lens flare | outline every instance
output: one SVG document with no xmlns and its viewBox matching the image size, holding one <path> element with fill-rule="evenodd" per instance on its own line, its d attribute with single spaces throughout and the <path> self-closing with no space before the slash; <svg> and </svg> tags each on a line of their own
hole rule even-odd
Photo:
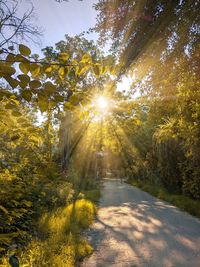
<svg viewBox="0 0 200 267">
<path fill-rule="evenodd" d="M 101 97 L 98 97 L 97 102 L 97 106 L 98 104 L 99 109 L 104 110 L 108 107 L 108 102 L 103 96 L 99 96 Z"/>
</svg>

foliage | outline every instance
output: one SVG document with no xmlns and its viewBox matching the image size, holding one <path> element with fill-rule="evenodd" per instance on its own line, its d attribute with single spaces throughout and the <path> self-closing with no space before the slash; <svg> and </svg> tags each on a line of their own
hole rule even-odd
<svg viewBox="0 0 200 267">
<path fill-rule="evenodd" d="M 131 96 L 132 100 L 126 100 L 128 106 L 121 112 L 114 113 L 116 121 L 113 125 L 115 130 L 113 137 L 118 139 L 122 151 L 121 160 L 127 176 L 133 179 L 139 179 L 145 183 L 148 181 L 163 186 L 170 191 L 183 194 L 195 199 L 200 199 L 200 187 L 199 136 L 200 123 L 199 110 L 200 101 L 199 88 L 199 35 L 199 13 L 197 9 L 200 1 L 156 1 L 152 2 L 144 1 L 105 1 L 99 1 L 95 5 L 98 15 L 95 30 L 100 33 L 99 42 L 103 45 L 111 38 L 111 52 L 119 58 L 119 67 L 118 78 L 126 74 L 132 81 L 130 89 L 123 92 L 126 98 Z"/>
<path fill-rule="evenodd" d="M 113 2 L 112 0 L 100 0 L 95 4 L 95 8 L 98 13 L 96 26 L 95 29 L 100 35 L 99 43 L 104 44 L 111 39 L 112 42 L 111 47 L 111 51 L 119 57 L 122 65 L 123 69 L 129 70 L 130 65 L 138 66 L 138 76 L 142 75 L 146 75 L 150 68 L 155 67 L 159 68 L 159 62 L 161 58 L 172 57 L 179 56 L 189 44 L 190 50 L 198 41 L 198 28 L 199 14 L 198 10 L 199 6 L 199 1 L 195 1 L 191 0 L 187 1 L 168 1 L 166 0 L 150 2 L 146 0 L 141 2 L 141 1 L 126 0 L 122 1 L 118 0 Z M 197 27 L 195 30 L 195 24 Z M 155 52 L 155 47 L 157 48 Z"/>
<path fill-rule="evenodd" d="M 92 251 L 90 245 L 80 237 L 80 232 L 91 224 L 94 218 L 95 209 L 93 204 L 87 200 L 73 201 L 83 196 L 81 189 L 93 189 L 94 185 L 89 179 L 82 184 L 79 176 L 77 176 L 77 185 L 74 172 L 68 176 L 60 169 L 60 152 L 58 146 L 58 130 L 60 123 L 60 111 L 72 109 L 84 98 L 72 98 L 73 94 L 83 91 L 94 82 L 96 78 L 106 73 L 110 68 L 104 58 L 98 55 L 95 45 L 80 37 L 68 38 L 67 44 L 62 43 L 58 44 L 58 51 L 49 56 L 48 49 L 44 50 L 45 57 L 42 61 L 31 55 L 31 49 L 23 44 L 19 44 L 17 54 L 11 47 L 1 49 L 0 75 L 2 79 L 0 94 L 1 107 L 0 112 L 0 122 L 1 126 L 0 139 L 1 146 L 0 153 L 1 162 L 0 175 L 1 190 L 0 195 L 0 239 L 1 255 L 7 253 L 17 253 L 24 264 L 33 264 L 42 266 L 43 262 L 54 262 L 55 266 L 74 266 L 74 262 Z M 57 233 L 53 233 L 52 238 L 48 238 L 49 233 L 45 232 L 37 223 L 42 214 L 48 214 L 50 226 L 57 225 Z M 38 126 L 37 119 L 38 109 L 44 114 L 44 122 Z M 51 250 L 41 251 L 42 246 L 51 247 L 55 254 L 51 255 Z M 66 53 L 68 43 L 74 40 L 74 46 Z M 61 234 L 61 222 L 63 222 L 66 238 Z M 91 45 L 91 55 L 83 48 Z M 82 42 L 82 46 L 76 50 L 75 45 Z M 88 74 L 92 80 L 87 82 Z M 22 247 L 27 245 L 27 251 Z M 46 224 L 46 230 L 50 231 Z M 82 47 L 83 52 L 79 51 Z"/>
<path fill-rule="evenodd" d="M 199 52 L 198 35 L 199 1 L 120 1 L 100 1 L 94 5 L 99 14 L 96 29 L 100 34 L 99 42 L 103 43 L 111 37 L 112 41 L 111 51 L 113 55 L 105 55 L 93 41 L 89 41 L 82 35 L 71 37 L 66 35 L 64 40 L 43 49 L 43 57 L 32 55 L 31 48 L 22 43 L 15 46 L 2 47 L 0 51 L 0 76 L 1 80 L 0 93 L 0 160 L 0 239 L 1 255 L 17 252 L 23 265 L 44 266 L 74 266 L 75 261 L 92 252 L 92 248 L 81 237 L 81 231 L 86 228 L 93 222 L 96 210 L 90 200 L 98 202 L 100 185 L 99 178 L 109 171 L 117 176 L 127 175 L 131 183 L 136 180 L 138 185 L 159 197 L 163 198 L 198 216 L 200 193 L 200 160 L 199 156 L 200 137 Z M 131 88 L 123 91 L 116 90 L 116 86 L 123 73 L 132 79 Z M 101 109 L 94 100 L 99 96 L 107 98 L 109 103 L 108 108 Z M 45 119 L 39 125 L 37 121 L 39 111 Z"/>
</svg>

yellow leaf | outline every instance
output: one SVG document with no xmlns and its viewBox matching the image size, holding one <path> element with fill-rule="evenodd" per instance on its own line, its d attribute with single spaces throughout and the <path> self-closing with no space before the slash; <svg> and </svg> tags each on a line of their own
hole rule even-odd
<svg viewBox="0 0 200 267">
<path fill-rule="evenodd" d="M 65 71 L 64 67 L 60 67 L 62 68 L 59 68 L 58 74 L 59 72 L 59 76 L 62 80 L 64 77 Z"/>
<path fill-rule="evenodd" d="M 71 66 L 67 66 L 66 68 L 65 66 L 65 71 L 66 75 L 70 75 L 69 74 L 72 68 Z"/>
<path fill-rule="evenodd" d="M 40 72 L 40 66 L 38 64 L 34 63 L 30 65 L 30 71 L 33 77 L 37 76 Z"/>
<path fill-rule="evenodd" d="M 47 66 L 49 67 L 45 68 L 45 72 L 48 73 L 52 72 L 52 67 L 51 66 Z"/>
<path fill-rule="evenodd" d="M 70 54 L 66 53 L 62 52 L 64 53 L 60 53 L 58 58 L 59 58 L 60 61 L 65 62 L 69 59 L 69 55 Z"/>
<path fill-rule="evenodd" d="M 84 54 L 81 60 L 82 63 L 92 63 L 92 61 L 91 56 L 87 53 L 85 54 Z"/>
<path fill-rule="evenodd" d="M 8 210 L 4 207 L 1 205 L 0 206 L 0 211 L 1 209 L 4 213 L 8 214 Z"/>
</svg>

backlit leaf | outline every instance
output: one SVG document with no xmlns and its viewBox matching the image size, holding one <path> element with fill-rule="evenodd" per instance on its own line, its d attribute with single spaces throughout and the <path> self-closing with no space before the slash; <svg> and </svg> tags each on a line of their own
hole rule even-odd
<svg viewBox="0 0 200 267">
<path fill-rule="evenodd" d="M 91 63 L 92 61 L 91 56 L 87 53 L 85 54 L 84 54 L 81 60 L 82 63 Z"/>
<path fill-rule="evenodd" d="M 32 96 L 32 92 L 29 90 L 23 90 L 21 93 L 23 99 L 24 99 L 29 102 L 31 101 Z"/>
<path fill-rule="evenodd" d="M 52 72 L 52 66 L 49 66 L 45 68 L 45 72 L 48 73 Z"/>
<path fill-rule="evenodd" d="M 43 112 L 47 111 L 49 106 L 48 99 L 47 95 L 44 94 L 44 92 L 40 92 L 38 95 L 38 100 L 37 98 L 39 108 L 41 112 Z"/>
<path fill-rule="evenodd" d="M 22 114 L 18 111 L 12 111 L 12 115 L 16 117 L 20 117 Z"/>
<path fill-rule="evenodd" d="M 31 54 L 31 50 L 26 46 L 22 44 L 19 44 L 19 50 L 21 55 L 28 56 Z"/>
<path fill-rule="evenodd" d="M 25 74 L 27 74 L 29 71 L 29 67 L 30 69 L 29 63 L 22 62 L 24 63 L 20 63 L 19 66 L 20 70 Z"/>
<path fill-rule="evenodd" d="M 54 93 L 56 90 L 56 86 L 54 85 L 49 81 L 44 84 L 44 88 L 47 93 Z"/>
<path fill-rule="evenodd" d="M 12 67 L 4 63 L 1 63 L 0 66 L 0 75 L 3 76 L 7 75 L 11 75 L 15 74 L 16 71 L 15 68 Z"/>
<path fill-rule="evenodd" d="M 96 76 L 99 77 L 101 73 L 100 66 L 99 64 L 94 64 L 93 67 L 93 71 Z"/>
<path fill-rule="evenodd" d="M 64 67 L 60 67 L 62 68 L 59 68 L 58 74 L 59 72 L 59 76 L 62 80 L 64 77 L 65 71 Z"/>
<path fill-rule="evenodd" d="M 5 77 L 6 80 L 13 89 L 17 87 L 19 83 L 17 80 L 9 76 Z"/>
<path fill-rule="evenodd" d="M 41 86 L 41 82 L 37 80 L 33 80 L 29 82 L 29 85 L 31 89 L 35 89 L 40 87 Z"/>
<path fill-rule="evenodd" d="M 30 81 L 30 77 L 28 75 L 22 74 L 23 75 L 18 75 L 18 79 L 20 80 L 20 86 L 23 88 L 25 88 L 29 82 Z"/>
<path fill-rule="evenodd" d="M 60 61 L 65 62 L 69 59 L 69 55 L 70 54 L 66 53 L 62 52 L 64 53 L 60 53 L 58 58 L 59 58 Z"/>
<path fill-rule="evenodd" d="M 37 76 L 40 72 L 40 66 L 38 64 L 34 63 L 32 64 L 30 64 L 30 71 L 33 77 Z"/>
</svg>

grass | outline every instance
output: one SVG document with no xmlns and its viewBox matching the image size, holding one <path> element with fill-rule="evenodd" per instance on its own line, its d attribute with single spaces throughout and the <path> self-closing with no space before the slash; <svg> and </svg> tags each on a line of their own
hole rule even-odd
<svg viewBox="0 0 200 267">
<path fill-rule="evenodd" d="M 85 199 L 86 199 L 95 203 L 99 203 L 98 202 L 100 198 L 100 188 L 97 189 L 89 190 L 83 192 L 84 194 Z"/>
<path fill-rule="evenodd" d="M 145 183 L 141 181 L 136 180 L 132 180 L 128 182 L 128 183 L 134 186 L 138 187 L 156 197 L 163 200 L 168 202 L 174 205 L 182 210 L 187 212 L 192 215 L 197 217 L 200 218 L 200 201 L 192 199 L 187 196 L 176 194 L 171 193 L 168 191 L 163 187 L 149 183 L 150 182 L 145 181 Z"/>
<path fill-rule="evenodd" d="M 65 207 L 49 213 L 45 213 L 40 219 L 38 223 L 40 232 L 40 237 L 33 239 L 26 248 L 20 251 L 12 250 L 10 254 L 16 253 L 19 257 L 20 262 L 20 266 L 25 267 L 31 266 L 34 267 L 44 267 L 48 266 L 61 267 L 74 267 L 76 262 L 86 256 L 92 253 L 93 249 L 86 240 L 82 238 L 81 233 L 84 229 L 88 228 L 95 218 L 96 208 L 92 202 L 86 199 L 81 199 Z M 8 259 L 9 254 L 3 260 L 0 266 L 9 267 Z"/>
</svg>

